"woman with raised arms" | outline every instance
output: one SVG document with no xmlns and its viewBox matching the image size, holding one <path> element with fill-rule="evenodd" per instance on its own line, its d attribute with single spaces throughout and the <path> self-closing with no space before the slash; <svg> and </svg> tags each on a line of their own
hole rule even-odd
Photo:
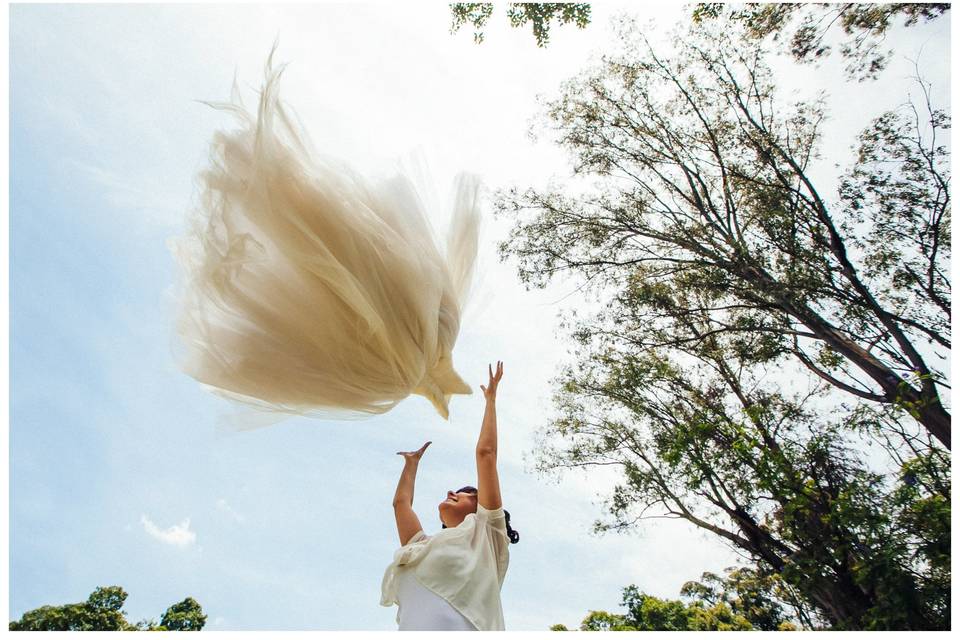
<svg viewBox="0 0 960 640">
<path fill-rule="evenodd" d="M 500 591 L 509 561 L 508 546 L 519 541 L 519 534 L 510 527 L 510 515 L 503 510 L 497 468 L 497 437 L 496 394 L 503 372 L 502 362 L 497 362 L 496 372 L 488 366 L 489 378 L 486 386 L 481 385 L 486 405 L 476 449 L 477 487 L 465 486 L 455 491 L 450 490 L 438 508 L 443 530 L 431 536 L 425 535 L 418 517 L 412 508 L 416 475 L 419 463 L 430 442 L 413 452 L 397 452 L 404 457 L 404 465 L 393 501 L 400 546 L 384 575 L 381 602 L 383 606 L 399 605 L 397 620 L 400 630 L 504 630 Z"/>
</svg>

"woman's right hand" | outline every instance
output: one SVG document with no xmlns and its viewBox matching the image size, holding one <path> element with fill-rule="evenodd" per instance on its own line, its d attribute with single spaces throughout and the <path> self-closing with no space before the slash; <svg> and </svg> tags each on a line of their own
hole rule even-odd
<svg viewBox="0 0 960 640">
<path fill-rule="evenodd" d="M 433 441 L 428 441 L 419 449 L 415 451 L 407 452 L 397 452 L 397 455 L 402 455 L 407 463 L 412 462 L 418 462 L 427 448 Z"/>
</svg>

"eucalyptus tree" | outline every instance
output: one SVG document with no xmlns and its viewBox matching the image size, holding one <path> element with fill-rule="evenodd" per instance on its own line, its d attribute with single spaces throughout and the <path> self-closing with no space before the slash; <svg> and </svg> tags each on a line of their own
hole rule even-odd
<svg viewBox="0 0 960 640">
<path fill-rule="evenodd" d="M 940 397 L 949 384 L 939 359 L 950 354 L 950 210 L 948 152 L 941 139 L 950 119 L 927 100 L 879 116 L 860 135 L 858 160 L 838 180 L 837 196 L 828 198 L 815 177 L 825 102 L 781 100 L 762 45 L 737 38 L 732 24 L 713 21 L 677 38 L 673 54 L 659 54 L 633 27 L 625 27 L 623 49 L 567 83 L 546 112 L 558 142 L 571 153 L 577 174 L 594 182 L 577 193 L 554 188 L 506 191 L 498 197 L 498 211 L 517 220 L 501 251 L 529 286 L 543 286 L 559 274 L 575 275 L 607 302 L 595 316 L 569 319 L 574 359 L 557 377 L 554 415 L 541 433 L 537 466 L 544 471 L 611 465 L 622 473 L 598 530 L 623 530 L 651 518 L 680 518 L 737 548 L 761 572 L 783 582 L 825 626 L 840 629 L 949 629 L 950 571 L 950 416 Z M 870 468 L 861 448 L 860 434 L 876 435 L 900 467 L 894 475 Z"/>
</svg>

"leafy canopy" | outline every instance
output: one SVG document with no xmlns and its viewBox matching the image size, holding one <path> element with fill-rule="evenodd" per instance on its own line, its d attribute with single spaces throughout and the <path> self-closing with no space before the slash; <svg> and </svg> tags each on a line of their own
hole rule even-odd
<svg viewBox="0 0 960 640">
<path fill-rule="evenodd" d="M 551 23 L 554 22 L 561 25 L 571 23 L 582 29 L 589 25 L 591 8 L 589 3 L 509 3 L 507 13 L 511 27 L 518 28 L 530 23 L 538 47 L 545 48 L 548 42 Z M 451 33 L 455 33 L 468 22 L 474 29 L 474 41 L 479 44 L 484 40 L 483 30 L 494 11 L 494 3 L 452 3 L 450 7 L 452 16 Z"/>
<path fill-rule="evenodd" d="M 9 622 L 10 631 L 136 631 L 140 630 L 159 631 L 198 631 L 202 629 L 207 618 L 199 604 L 191 597 L 168 608 L 159 625 L 149 620 L 129 624 L 122 609 L 128 594 L 121 586 L 97 587 L 85 602 L 55 606 L 47 605 L 24 613 L 20 620 Z"/>
</svg>

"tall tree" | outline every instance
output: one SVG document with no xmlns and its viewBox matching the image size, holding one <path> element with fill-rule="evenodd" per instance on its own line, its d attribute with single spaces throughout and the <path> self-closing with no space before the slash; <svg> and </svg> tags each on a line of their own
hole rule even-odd
<svg viewBox="0 0 960 640">
<path fill-rule="evenodd" d="M 820 102 L 785 105 L 779 100 L 763 47 L 745 48 L 729 26 L 715 22 L 677 39 L 675 56 L 664 58 L 628 27 L 625 51 L 568 83 L 548 112 L 562 145 L 572 152 L 578 173 L 598 178 L 599 193 L 507 192 L 500 197 L 500 210 L 519 218 L 501 253 L 516 258 L 522 279 L 541 286 L 558 273 L 576 273 L 608 299 L 598 315 L 571 321 L 575 361 L 559 375 L 555 400 L 557 415 L 542 433 L 539 466 L 544 470 L 601 465 L 619 467 L 623 478 L 607 504 L 613 518 L 598 529 L 625 529 L 646 518 L 681 518 L 716 535 L 749 557 L 765 575 L 775 575 L 832 629 L 949 629 L 949 574 L 943 551 L 949 544 L 949 455 L 935 441 L 949 446 L 949 415 L 939 400 L 947 378 L 927 360 L 949 353 L 949 320 L 939 302 L 949 302 L 949 185 L 946 150 L 935 137 L 949 122 L 932 106 L 923 120 L 889 113 L 872 124 L 862 138 L 861 157 L 845 178 L 839 207 L 830 206 L 810 175 L 825 107 Z M 860 434 L 877 437 L 901 460 L 896 476 L 868 468 Z M 931 515 L 930 527 L 910 528 L 919 512 Z M 910 422 L 924 427 L 920 434 L 908 433 Z M 858 403 L 853 411 L 838 396 Z"/>
<path fill-rule="evenodd" d="M 550 27 L 552 22 L 562 25 L 572 23 L 583 30 L 590 21 L 590 3 L 509 3 L 507 11 L 508 20 L 513 28 L 519 28 L 529 23 L 538 47 L 545 47 L 549 40 Z M 452 16 L 451 33 L 455 33 L 468 22 L 474 29 L 474 41 L 479 44 L 484 40 L 484 29 L 494 10 L 494 3 L 451 3 L 450 7 Z"/>
<path fill-rule="evenodd" d="M 786 354 L 847 395 L 911 415 L 949 449 L 952 419 L 940 397 L 947 384 L 941 363 L 950 352 L 950 229 L 949 152 L 941 140 L 950 118 L 927 102 L 882 115 L 862 133 L 859 160 L 846 176 L 837 206 L 817 185 L 812 171 L 825 110 L 823 101 L 783 104 L 761 47 L 747 49 L 718 22 L 698 27 L 676 43 L 677 55 L 665 60 L 634 30 L 624 55 L 605 57 L 599 68 L 567 83 L 561 97 L 548 107 L 560 144 L 572 153 L 576 173 L 605 177 L 606 191 L 571 199 L 561 192 L 513 191 L 502 195 L 498 208 L 504 212 L 535 212 L 533 219 L 521 218 L 501 248 L 502 255 L 517 257 L 520 275 L 529 285 L 542 286 L 558 272 L 573 272 L 598 285 L 627 286 L 634 308 L 647 310 L 651 330 L 633 336 L 639 347 L 703 340 L 684 321 L 703 302 L 711 317 L 704 336 L 729 334 L 749 343 L 762 336 L 750 360 L 770 362 Z"/>
</svg>

